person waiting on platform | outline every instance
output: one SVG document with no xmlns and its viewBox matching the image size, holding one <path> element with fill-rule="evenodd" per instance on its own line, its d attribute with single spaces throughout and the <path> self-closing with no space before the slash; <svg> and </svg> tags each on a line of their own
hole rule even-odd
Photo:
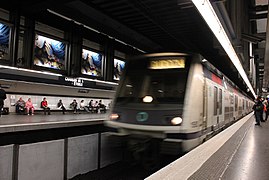
<svg viewBox="0 0 269 180">
<path fill-rule="evenodd" d="M 62 109 L 62 113 L 65 114 L 66 109 L 63 104 L 61 98 L 57 104 L 57 107 L 60 109 Z"/>
<path fill-rule="evenodd" d="M 20 114 L 25 112 L 25 102 L 22 98 L 21 96 L 19 99 L 15 104 L 15 109 L 16 113 L 20 113 Z"/>
<path fill-rule="evenodd" d="M 0 117 L 2 117 L 2 114 L 4 106 L 4 101 L 6 98 L 6 93 L 4 89 L 3 90 L 0 84 Z"/>
<path fill-rule="evenodd" d="M 74 114 L 78 113 L 77 112 L 78 103 L 77 102 L 75 98 L 72 103 L 71 102 L 70 107 L 74 110 Z"/>
<path fill-rule="evenodd" d="M 99 108 L 99 104 L 98 101 L 95 101 L 94 105 L 93 103 L 93 111 L 96 113 L 98 113 Z"/>
<path fill-rule="evenodd" d="M 99 100 L 98 106 L 101 114 L 101 112 L 107 113 L 106 112 L 106 107 L 102 102 L 102 100 Z"/>
<path fill-rule="evenodd" d="M 265 99 L 263 103 L 265 107 L 265 119 L 263 120 L 267 121 L 269 113 L 269 94 Z"/>
<path fill-rule="evenodd" d="M 93 105 L 94 107 L 94 103 L 93 100 L 90 100 L 89 105 L 90 106 L 88 106 L 90 111 L 93 112 L 93 108 L 94 108 Z"/>
<path fill-rule="evenodd" d="M 89 110 L 87 106 L 85 105 L 84 100 L 81 100 L 80 105 L 80 110 L 83 111 L 89 112 Z"/>
<path fill-rule="evenodd" d="M 45 116 L 47 111 L 49 116 L 50 114 L 50 108 L 48 107 L 48 103 L 45 97 L 44 97 L 42 102 L 41 103 L 41 108 L 45 109 L 44 110 L 44 111 Z"/>
<path fill-rule="evenodd" d="M 256 120 L 256 124 L 254 125 L 260 125 L 261 119 L 261 115 L 263 112 L 263 111 L 264 106 L 261 99 L 261 96 L 258 96 L 255 102 L 255 103 L 252 108 L 254 111 L 255 118 Z"/>
<path fill-rule="evenodd" d="M 28 101 L 26 101 L 25 106 L 27 114 L 28 116 L 29 114 L 30 110 L 31 111 L 31 115 L 34 115 L 34 108 L 33 104 L 30 97 L 29 99 L 28 97 Z"/>
</svg>

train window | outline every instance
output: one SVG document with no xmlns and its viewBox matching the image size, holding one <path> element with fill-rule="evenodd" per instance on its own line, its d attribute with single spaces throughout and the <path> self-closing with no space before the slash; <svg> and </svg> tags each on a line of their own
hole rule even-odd
<svg viewBox="0 0 269 180">
<path fill-rule="evenodd" d="M 245 103 L 243 98 L 242 103 L 243 109 L 244 111 L 244 107 Z"/>
<path fill-rule="evenodd" d="M 214 115 L 217 115 L 218 103 L 218 91 L 217 87 L 214 86 Z"/>
<path fill-rule="evenodd" d="M 158 103 L 183 103 L 188 73 L 188 68 L 176 69 L 164 69 L 158 70 L 152 69 L 148 69 L 148 64 L 149 62 L 144 59 L 141 61 L 138 60 L 134 61 L 130 61 L 128 65 L 127 63 L 125 76 L 124 76 L 117 99 L 118 102 L 142 102 L 142 100 L 145 95 L 149 95 L 153 97 L 153 102 Z"/>
<path fill-rule="evenodd" d="M 222 89 L 219 89 L 219 115 L 223 114 L 222 113 Z"/>
</svg>

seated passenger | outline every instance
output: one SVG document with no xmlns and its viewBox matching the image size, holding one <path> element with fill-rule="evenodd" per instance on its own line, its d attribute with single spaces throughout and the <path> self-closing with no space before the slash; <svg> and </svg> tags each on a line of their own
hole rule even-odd
<svg viewBox="0 0 269 180">
<path fill-rule="evenodd" d="M 96 102 L 93 104 L 93 111 L 96 113 L 98 113 L 99 106 L 97 105 L 99 105 L 98 101 L 94 101 Z"/>
<path fill-rule="evenodd" d="M 60 109 L 62 109 L 62 113 L 65 114 L 66 109 L 63 104 L 61 98 L 57 104 L 57 107 Z"/>
<path fill-rule="evenodd" d="M 19 99 L 15 104 L 16 113 L 24 113 L 25 111 L 25 102 L 22 98 L 21 96 Z"/>
<path fill-rule="evenodd" d="M 88 106 L 90 111 L 93 112 L 93 104 L 94 106 L 93 100 L 90 100 L 89 105 L 90 106 Z"/>
<path fill-rule="evenodd" d="M 34 108 L 33 104 L 31 100 L 31 98 L 29 98 L 27 102 L 26 100 L 26 104 L 25 104 L 27 115 L 29 115 L 29 111 L 31 110 L 31 115 L 34 115 Z"/>
<path fill-rule="evenodd" d="M 45 109 L 44 110 L 44 111 L 45 116 L 47 111 L 49 116 L 50 114 L 50 108 L 48 107 L 48 103 L 45 97 L 44 97 L 42 102 L 41 103 L 41 108 Z"/>
<path fill-rule="evenodd" d="M 102 103 L 102 99 L 101 101 L 100 99 L 98 105 L 100 112 L 104 112 L 105 114 L 106 110 L 106 106 Z"/>
<path fill-rule="evenodd" d="M 72 103 L 71 102 L 70 107 L 74 110 L 74 114 L 78 113 L 77 112 L 77 105 L 78 105 L 76 101 L 76 99 L 74 99 Z"/>
<path fill-rule="evenodd" d="M 85 110 L 83 111 L 89 112 L 89 110 L 87 106 L 85 105 L 84 100 L 81 100 L 80 105 L 80 110 Z"/>
</svg>

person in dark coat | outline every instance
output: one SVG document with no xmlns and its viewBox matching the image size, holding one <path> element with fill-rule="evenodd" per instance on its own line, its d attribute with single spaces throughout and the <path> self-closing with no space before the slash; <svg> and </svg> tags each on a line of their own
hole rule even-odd
<svg viewBox="0 0 269 180">
<path fill-rule="evenodd" d="M 60 109 L 62 109 L 62 113 L 65 114 L 66 109 L 61 99 L 60 99 L 58 103 L 57 102 L 57 107 Z"/>
<path fill-rule="evenodd" d="M 256 124 L 254 125 L 260 125 L 261 119 L 261 115 L 263 112 L 264 105 L 263 105 L 262 101 L 261 96 L 258 96 L 254 105 L 252 109 L 254 110 L 255 120 L 256 118 Z"/>
<path fill-rule="evenodd" d="M 4 105 L 4 101 L 6 98 L 6 92 L 5 91 L 1 86 L 0 84 L 0 118 L 2 115 Z"/>
</svg>

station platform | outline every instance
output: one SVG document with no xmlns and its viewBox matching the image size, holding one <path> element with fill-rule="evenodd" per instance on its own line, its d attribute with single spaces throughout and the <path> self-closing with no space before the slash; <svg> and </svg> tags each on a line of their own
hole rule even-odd
<svg viewBox="0 0 269 180">
<path fill-rule="evenodd" d="M 58 112 L 52 112 L 51 115 L 44 115 L 43 113 L 39 113 L 32 116 L 26 115 L 19 115 L 15 114 L 3 115 L 0 118 L 0 133 L 7 133 L 23 131 L 36 130 L 41 130 L 55 128 L 71 127 L 92 125 L 103 124 L 103 120 L 108 117 L 108 113 L 95 114 L 89 113 L 83 113 L 79 114 L 67 113 L 64 116 L 62 113 Z"/>
<path fill-rule="evenodd" d="M 269 174 L 268 168 L 269 166 L 269 143 L 268 139 L 269 135 L 269 122 L 264 122 L 259 126 L 255 126 L 255 118 L 253 112 L 209 140 L 185 155 L 148 177 L 147 180 L 163 179 L 176 180 L 180 179 L 197 180 L 215 180 L 219 179 L 228 180 L 251 180 L 255 179 L 264 180 L 268 180 Z"/>
</svg>

